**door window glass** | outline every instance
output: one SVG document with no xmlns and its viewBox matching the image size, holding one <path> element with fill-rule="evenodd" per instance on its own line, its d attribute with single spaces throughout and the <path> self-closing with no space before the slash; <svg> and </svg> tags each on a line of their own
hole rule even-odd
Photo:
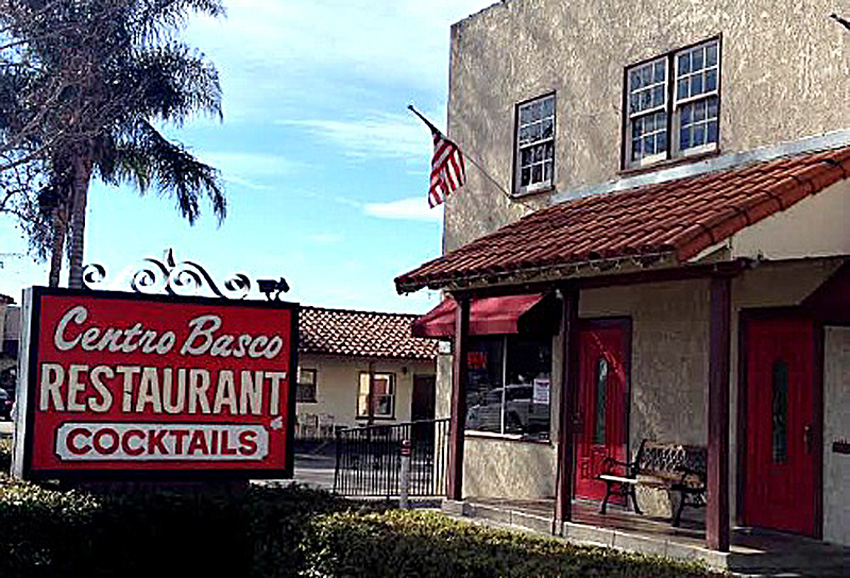
<svg viewBox="0 0 850 578">
<path fill-rule="evenodd" d="M 787 361 L 778 360 L 773 364 L 772 387 L 772 455 L 774 463 L 785 463 L 787 459 L 787 428 L 788 406 L 788 384 L 789 374 Z"/>
<path fill-rule="evenodd" d="M 594 444 L 599 445 L 604 445 L 605 441 L 607 386 L 609 370 L 609 365 L 607 359 L 601 355 L 597 363 L 596 380 L 596 415 L 594 439 Z"/>
</svg>

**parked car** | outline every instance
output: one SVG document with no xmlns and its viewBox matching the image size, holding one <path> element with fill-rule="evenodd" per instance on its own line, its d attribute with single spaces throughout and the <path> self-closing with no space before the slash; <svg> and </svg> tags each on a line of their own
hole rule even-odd
<svg viewBox="0 0 850 578">
<path fill-rule="evenodd" d="M 7 420 L 11 419 L 12 408 L 14 403 L 14 398 L 4 389 L 0 388 L 0 419 Z"/>
<path fill-rule="evenodd" d="M 533 386 L 529 384 L 512 384 L 504 388 L 505 420 L 505 433 L 535 433 L 547 430 L 549 426 L 549 404 L 533 403 Z M 483 431 L 497 431 L 501 429 L 503 388 L 494 388 L 488 392 L 481 403 L 470 406 L 467 415 L 467 427 L 471 429 L 479 429 Z"/>
</svg>

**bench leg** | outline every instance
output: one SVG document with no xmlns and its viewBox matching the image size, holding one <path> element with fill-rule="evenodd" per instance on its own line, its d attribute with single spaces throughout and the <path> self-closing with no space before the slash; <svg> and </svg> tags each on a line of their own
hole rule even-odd
<svg viewBox="0 0 850 578">
<path fill-rule="evenodd" d="M 682 512 L 686 504 L 686 496 L 684 492 L 680 492 L 680 501 L 677 508 L 672 524 L 675 527 L 679 527 L 681 519 Z"/>
<path fill-rule="evenodd" d="M 606 514 L 607 507 L 609 499 L 612 494 L 613 487 L 613 483 L 606 481 L 606 495 L 602 503 L 600 511 L 602 515 Z"/>
<path fill-rule="evenodd" d="M 628 495 L 631 497 L 634 510 L 639 516 L 643 514 L 637 502 L 636 495 L 636 487 L 632 484 L 629 489 Z"/>
</svg>

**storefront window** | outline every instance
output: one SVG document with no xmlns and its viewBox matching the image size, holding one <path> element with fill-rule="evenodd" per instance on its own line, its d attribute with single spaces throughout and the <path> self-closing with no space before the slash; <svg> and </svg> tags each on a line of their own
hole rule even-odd
<svg viewBox="0 0 850 578">
<path fill-rule="evenodd" d="M 468 356 L 469 386 L 467 392 L 467 429 L 500 434 L 509 434 L 538 439 L 548 439 L 550 427 L 550 397 L 551 341 L 549 337 L 536 338 L 513 336 L 474 339 L 471 343 Z"/>
</svg>

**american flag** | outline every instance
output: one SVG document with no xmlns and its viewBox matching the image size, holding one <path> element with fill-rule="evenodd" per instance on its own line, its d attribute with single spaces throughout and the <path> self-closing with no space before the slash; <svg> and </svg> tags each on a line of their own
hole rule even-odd
<svg viewBox="0 0 850 578">
<path fill-rule="evenodd" d="M 428 196 L 429 206 L 433 208 L 444 202 L 446 196 L 464 184 L 465 178 L 465 168 L 463 156 L 458 146 L 429 124 L 432 132 L 434 144 L 434 150 L 431 167 L 431 178 Z"/>
</svg>

